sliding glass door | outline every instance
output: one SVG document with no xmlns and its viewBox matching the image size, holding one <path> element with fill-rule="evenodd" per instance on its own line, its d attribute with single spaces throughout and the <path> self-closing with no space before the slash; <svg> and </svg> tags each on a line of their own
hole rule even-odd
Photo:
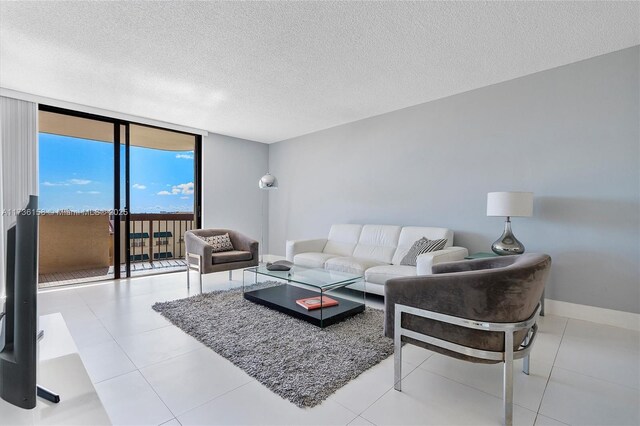
<svg viewBox="0 0 640 426">
<path fill-rule="evenodd" d="M 200 136 L 151 127 L 119 120 L 41 106 L 39 143 L 40 201 L 43 213 L 40 219 L 40 282 L 42 287 L 175 271 L 185 269 L 184 232 L 198 226 L 200 213 L 199 168 Z"/>
<path fill-rule="evenodd" d="M 134 275 L 180 270 L 185 268 L 185 252 L 184 233 L 196 226 L 196 164 L 197 139 L 194 135 L 139 125 L 131 124 L 129 128 L 130 148 L 129 152 L 130 166 L 129 186 L 130 198 L 130 233 L 130 273 Z"/>
</svg>

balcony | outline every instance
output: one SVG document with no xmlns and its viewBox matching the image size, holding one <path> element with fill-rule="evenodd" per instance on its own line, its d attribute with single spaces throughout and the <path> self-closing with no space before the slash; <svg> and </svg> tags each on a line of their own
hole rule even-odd
<svg viewBox="0 0 640 426">
<path fill-rule="evenodd" d="M 114 278 L 114 250 L 113 219 L 107 212 L 103 214 L 87 215 L 76 215 L 64 213 L 40 215 L 40 227 L 39 288 L 45 288 L 62 285 L 77 284 Z M 184 233 L 194 227 L 193 213 L 168 213 L 150 214 L 130 214 L 130 255 L 131 275 L 136 276 L 155 273 L 186 270 Z M 121 252 L 121 277 L 126 275 L 126 254 L 124 248 Z M 124 223 L 121 227 L 121 241 L 125 241 Z"/>
</svg>

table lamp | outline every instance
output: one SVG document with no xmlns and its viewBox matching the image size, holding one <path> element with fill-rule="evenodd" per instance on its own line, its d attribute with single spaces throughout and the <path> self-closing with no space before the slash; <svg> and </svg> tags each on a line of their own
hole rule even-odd
<svg viewBox="0 0 640 426">
<path fill-rule="evenodd" d="M 506 220 L 503 234 L 492 244 L 492 251 L 499 255 L 505 255 L 520 254 L 524 253 L 525 249 L 524 245 L 512 234 L 510 217 L 528 217 L 532 216 L 533 208 L 533 192 L 489 192 L 487 198 L 487 216 L 495 216 L 506 217 Z"/>
</svg>

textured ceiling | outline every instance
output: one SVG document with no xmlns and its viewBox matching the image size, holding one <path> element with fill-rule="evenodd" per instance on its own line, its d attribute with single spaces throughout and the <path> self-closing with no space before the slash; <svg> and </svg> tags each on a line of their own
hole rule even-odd
<svg viewBox="0 0 640 426">
<path fill-rule="evenodd" d="M 1 2 L 0 7 L 0 86 L 7 88 L 263 142 L 273 142 L 432 100 L 640 44 L 640 3 L 634 2 L 164 2 L 52 2 Z"/>
</svg>

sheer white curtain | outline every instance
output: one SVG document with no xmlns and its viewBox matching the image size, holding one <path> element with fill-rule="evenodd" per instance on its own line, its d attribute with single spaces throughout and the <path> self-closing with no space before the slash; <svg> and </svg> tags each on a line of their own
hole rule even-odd
<svg viewBox="0 0 640 426">
<path fill-rule="evenodd" d="M 38 113 L 37 104 L 6 97 L 0 97 L 0 212 L 2 212 L 2 220 L 0 224 L 1 237 L 0 252 L 1 257 L 0 268 L 0 298 L 4 298 L 5 284 L 5 268 L 6 230 L 15 222 L 16 218 L 11 211 L 15 209 L 21 209 L 26 205 L 29 195 L 38 195 L 38 157 L 37 153 Z"/>
</svg>

